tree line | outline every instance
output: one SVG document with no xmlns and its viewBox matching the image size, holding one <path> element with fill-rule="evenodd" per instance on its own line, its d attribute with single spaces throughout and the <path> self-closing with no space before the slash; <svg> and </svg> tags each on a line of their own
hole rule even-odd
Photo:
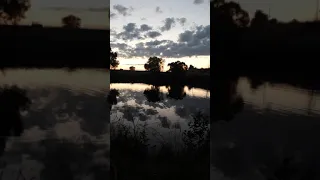
<svg viewBox="0 0 320 180">
<path fill-rule="evenodd" d="M 5 25 L 17 25 L 26 17 L 25 15 L 27 11 L 31 8 L 31 4 L 30 0 L 0 0 L 0 24 Z M 62 26 L 66 28 L 80 28 L 81 26 L 81 19 L 78 17 L 74 15 L 70 14 L 71 15 L 66 16 L 61 19 Z M 37 22 L 33 22 L 32 25 L 35 26 L 42 26 L 41 24 Z"/>
<path fill-rule="evenodd" d="M 282 22 L 275 18 L 273 18 L 261 10 L 257 10 L 251 18 L 248 12 L 243 9 L 240 4 L 235 2 L 222 0 L 211 0 L 210 4 L 211 18 L 210 16 L 211 32 L 211 63 L 215 69 L 215 72 L 219 71 L 224 72 L 226 68 L 233 66 L 238 68 L 231 68 L 238 73 L 245 73 L 249 72 L 262 73 L 261 68 L 267 72 L 276 71 L 282 72 L 284 68 L 287 68 L 287 64 L 291 65 L 290 69 L 294 72 L 303 68 L 310 70 L 311 67 L 316 67 L 315 60 L 314 62 L 312 56 L 318 56 L 318 50 L 317 48 L 320 44 L 319 31 L 320 33 L 320 21 L 308 21 L 300 22 L 296 19 L 286 22 Z M 298 63 L 294 64 L 292 59 L 304 59 L 303 63 Z"/>
<path fill-rule="evenodd" d="M 164 59 L 159 57 L 153 56 L 154 57 L 150 57 L 144 65 L 144 67 L 146 71 L 155 72 L 163 72 L 165 60 Z M 168 72 L 177 73 L 181 73 L 185 72 L 189 70 L 196 69 L 192 64 L 189 68 L 184 62 L 178 61 L 167 64 L 171 68 L 169 68 Z M 117 52 L 113 52 L 111 48 L 110 49 L 110 68 L 112 69 L 116 69 L 119 65 L 120 63 L 118 59 L 117 60 L 118 55 Z M 135 67 L 131 65 L 130 70 L 135 70 Z"/>
</svg>

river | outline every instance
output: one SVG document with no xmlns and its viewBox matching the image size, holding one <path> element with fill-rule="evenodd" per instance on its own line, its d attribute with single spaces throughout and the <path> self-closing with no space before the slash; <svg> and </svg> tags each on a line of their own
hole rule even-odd
<svg viewBox="0 0 320 180">
<path fill-rule="evenodd" d="M 252 88 L 250 81 L 246 78 L 241 78 L 224 86 L 216 86 L 222 89 L 228 89 L 228 91 L 222 90 L 216 92 L 231 92 L 216 95 L 212 102 L 216 102 L 215 107 L 223 106 L 223 111 L 215 111 L 215 115 L 212 115 L 215 121 L 211 123 L 211 162 L 212 166 L 211 175 L 211 179 L 220 180 L 254 180 L 277 179 L 320 179 L 320 154 L 319 156 L 320 144 L 318 138 L 320 135 L 320 93 L 316 90 L 299 88 L 288 84 L 279 84 L 264 82 L 258 88 Z"/>
<path fill-rule="evenodd" d="M 130 119 L 134 118 L 134 123 L 141 124 L 146 124 L 151 132 L 149 133 L 150 143 L 155 145 L 159 141 L 177 141 L 184 130 L 188 129 L 188 122 L 192 119 L 192 115 L 200 111 L 207 115 L 210 115 L 210 93 L 208 90 L 197 88 L 192 88 L 190 89 L 186 86 L 154 86 L 146 84 L 115 83 L 112 83 L 109 88 L 119 91 L 117 102 L 112 108 L 111 113 L 111 122 L 115 122 L 125 118 L 127 124 L 132 126 L 132 121 Z"/>
<path fill-rule="evenodd" d="M 0 103 L 1 108 L 0 113 L 1 117 L 0 142 L 0 179 L 5 180 L 17 179 L 19 175 L 21 179 L 32 179 L 36 180 L 43 179 L 49 180 L 66 179 L 104 179 L 108 176 L 109 162 L 109 114 L 106 102 L 106 95 L 109 88 L 108 84 L 109 74 L 105 71 L 94 69 L 81 69 L 73 71 L 69 71 L 49 69 L 42 70 L 38 69 L 10 69 L 3 71 L 0 75 Z"/>
</svg>

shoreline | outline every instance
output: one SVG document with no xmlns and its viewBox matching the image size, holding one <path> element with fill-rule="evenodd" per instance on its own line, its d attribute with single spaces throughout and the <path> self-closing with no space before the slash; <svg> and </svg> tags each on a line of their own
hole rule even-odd
<svg viewBox="0 0 320 180">
<path fill-rule="evenodd" d="M 208 74 L 196 73 L 186 73 L 186 75 L 175 75 L 171 73 L 167 72 L 159 72 L 139 71 L 117 70 L 110 70 L 110 83 L 140 83 L 153 85 L 158 86 L 163 86 L 172 84 L 177 85 L 184 85 L 190 87 L 195 87 L 205 89 L 210 89 L 210 75 Z"/>
</svg>

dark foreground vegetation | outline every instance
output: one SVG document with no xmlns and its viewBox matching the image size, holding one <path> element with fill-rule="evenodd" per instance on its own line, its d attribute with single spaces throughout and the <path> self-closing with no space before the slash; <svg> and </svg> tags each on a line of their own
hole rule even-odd
<svg viewBox="0 0 320 180">
<path fill-rule="evenodd" d="M 211 52 L 212 64 L 216 71 L 222 73 L 226 71 L 230 73 L 246 75 L 251 74 L 282 76 L 283 75 L 308 78 L 317 75 L 317 61 L 313 59 L 318 56 L 318 48 L 320 44 L 319 34 L 320 26 L 320 21 L 300 22 L 294 19 L 290 22 L 280 22 L 276 19 L 270 17 L 260 10 L 257 10 L 254 16 L 250 18 L 247 12 L 236 2 L 226 2 L 223 0 L 214 0 L 210 2 L 211 6 L 211 22 L 214 32 L 211 44 L 212 49 Z"/>
<path fill-rule="evenodd" d="M 182 145 L 179 140 L 175 141 L 163 140 L 158 145 L 154 146 L 149 145 L 150 141 L 150 130 L 146 124 L 138 124 L 136 118 L 128 115 L 129 119 L 113 119 L 111 122 L 111 142 L 112 146 L 111 157 L 111 172 L 113 180 L 118 180 L 137 179 L 141 180 L 158 179 L 193 179 L 209 179 L 210 175 L 209 168 L 210 164 L 209 121 L 210 117 L 200 112 L 192 115 L 193 119 L 188 125 L 190 129 L 180 132 L 182 135 Z M 116 96 L 120 96 L 116 89 L 110 91 L 108 98 L 109 105 L 117 104 Z"/>
<path fill-rule="evenodd" d="M 0 67 L 78 67 L 105 68 L 109 67 L 109 54 L 107 50 L 109 46 L 109 31 L 107 30 L 84 29 L 76 28 L 56 28 L 25 26 L 0 26 L 0 37 L 2 42 L 0 46 L 3 55 L 8 57 L 1 62 Z"/>
</svg>

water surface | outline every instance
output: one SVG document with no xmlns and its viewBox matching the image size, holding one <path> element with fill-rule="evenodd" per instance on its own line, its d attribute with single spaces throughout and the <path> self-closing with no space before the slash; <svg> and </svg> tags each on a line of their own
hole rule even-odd
<svg viewBox="0 0 320 180">
<path fill-rule="evenodd" d="M 2 116 L 1 125 L 1 139 L 0 137 L 2 151 L 0 151 L 1 178 L 5 180 L 17 179 L 18 177 L 28 179 L 97 179 L 104 179 L 108 175 L 109 163 L 108 157 L 109 149 L 109 112 L 106 102 L 106 95 L 109 89 L 108 83 L 109 77 L 109 73 L 105 71 L 93 69 L 69 71 L 48 69 L 44 70 L 29 69 L 31 70 L 16 69 L 14 70 L 5 70 L 0 76 L 0 87 L 7 87 L 6 92 L 0 91 L 0 106 L 8 111 L 0 111 Z M 25 101 L 29 101 L 29 107 L 20 111 L 21 119 L 16 107 L 20 106 Z"/>
<path fill-rule="evenodd" d="M 127 124 L 132 125 L 131 119 L 134 119 L 134 122 L 140 124 L 146 124 L 151 132 L 150 133 L 151 144 L 155 143 L 162 140 L 171 141 L 173 136 L 180 137 L 182 132 L 188 128 L 188 122 L 192 119 L 192 115 L 200 111 L 207 115 L 210 115 L 210 93 L 208 90 L 197 88 L 190 89 L 185 86 L 158 86 L 160 87 L 144 84 L 114 83 L 109 87 L 120 92 L 116 102 L 113 106 L 111 112 L 111 122 L 115 122 L 123 119 L 127 120 Z"/>
<path fill-rule="evenodd" d="M 257 88 L 253 89 L 248 79 L 241 78 L 237 81 L 233 81 L 217 87 L 221 88 L 220 94 L 215 95 L 213 102 L 217 103 L 217 107 L 223 107 L 220 111 L 216 110 L 213 116 L 214 120 L 211 124 L 211 160 L 212 166 L 211 179 L 261 180 L 270 179 L 320 179 L 320 154 L 319 156 L 320 145 L 318 138 L 320 135 L 320 119 L 319 115 L 320 105 L 320 94 L 317 90 L 299 88 L 285 84 L 275 84 L 266 82 Z"/>
</svg>

